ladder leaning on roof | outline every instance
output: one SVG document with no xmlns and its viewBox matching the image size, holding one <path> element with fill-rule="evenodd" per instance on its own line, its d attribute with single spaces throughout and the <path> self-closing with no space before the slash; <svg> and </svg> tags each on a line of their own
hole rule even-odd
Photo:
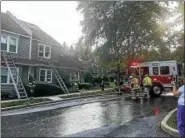
<svg viewBox="0 0 185 138">
<path fill-rule="evenodd" d="M 65 84 L 63 80 L 59 74 L 56 68 L 53 63 L 50 59 L 47 59 L 48 64 L 51 68 L 52 69 L 55 76 L 62 90 L 63 90 L 65 94 L 69 93 L 69 91 Z"/>
<path fill-rule="evenodd" d="M 13 84 L 17 95 L 18 99 L 23 99 L 28 98 L 25 88 L 23 84 L 20 76 L 19 75 L 19 71 L 17 69 L 17 67 L 16 67 L 13 59 L 11 53 L 3 51 L 1 51 L 1 55 L 3 56 L 5 63 L 8 69 L 8 73 L 9 73 Z M 15 72 L 15 74 L 12 73 Z"/>
</svg>

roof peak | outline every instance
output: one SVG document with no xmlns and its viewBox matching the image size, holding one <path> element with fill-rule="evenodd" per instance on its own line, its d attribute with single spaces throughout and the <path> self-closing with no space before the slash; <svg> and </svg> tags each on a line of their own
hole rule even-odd
<svg viewBox="0 0 185 138">
<path fill-rule="evenodd" d="M 32 32 L 30 28 L 29 28 L 18 19 L 10 12 L 8 10 L 7 13 L 6 11 L 7 15 L 9 15 L 17 24 L 31 36 L 32 36 Z"/>
</svg>

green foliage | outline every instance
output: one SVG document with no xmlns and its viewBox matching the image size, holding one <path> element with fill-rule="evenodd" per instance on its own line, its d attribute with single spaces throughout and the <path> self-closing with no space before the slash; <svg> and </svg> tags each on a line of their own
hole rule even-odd
<svg viewBox="0 0 185 138">
<path fill-rule="evenodd" d="M 173 128 L 176 129 L 177 129 L 177 112 L 174 112 L 170 118 L 168 119 L 166 123 L 168 123 L 166 124 Z"/>
<path fill-rule="evenodd" d="M 90 72 L 86 72 L 84 75 L 84 81 L 87 83 L 92 83 L 93 81 L 93 76 Z"/>
<path fill-rule="evenodd" d="M 183 24 L 184 12 L 182 12 L 184 8 L 183 2 L 178 2 L 177 9 L 173 10 L 169 8 L 168 2 L 160 2 L 150 1 L 144 2 L 140 1 L 80 1 L 77 9 L 83 14 L 84 18 L 82 22 L 83 31 L 84 35 L 84 42 L 86 47 L 90 47 L 96 45 L 94 52 L 95 54 L 97 63 L 103 65 L 108 68 L 112 67 L 116 67 L 117 61 L 121 61 L 121 68 L 125 67 L 127 63 L 125 62 L 129 59 L 138 56 L 144 55 L 146 59 L 150 61 L 155 60 L 167 60 L 176 59 L 178 51 L 178 46 L 183 46 L 184 41 L 184 35 L 182 30 L 178 31 L 174 31 L 175 23 L 168 23 L 164 22 L 167 18 L 180 14 L 179 19 L 175 21 L 182 25 Z M 175 47 L 173 53 L 176 55 L 172 56 L 172 48 Z"/>
<path fill-rule="evenodd" d="M 92 87 L 93 86 L 89 83 L 82 83 L 78 84 L 78 86 L 79 90 L 84 89 L 91 89 Z"/>
<path fill-rule="evenodd" d="M 101 84 L 102 79 L 101 78 L 100 76 L 96 76 L 94 77 L 93 78 L 93 84 Z"/>
<path fill-rule="evenodd" d="M 30 104 L 43 102 L 50 101 L 50 99 L 31 99 L 29 100 L 25 100 L 17 101 L 13 101 L 9 102 L 1 103 L 1 108 L 9 107 L 21 105 L 25 105 L 25 106 Z"/>
<path fill-rule="evenodd" d="M 48 96 L 56 95 L 60 94 L 64 94 L 64 93 L 58 85 L 46 83 L 44 82 L 36 82 L 33 95 L 32 95 L 33 97 Z M 27 84 L 26 89 L 29 96 L 30 96 L 29 88 Z"/>
<path fill-rule="evenodd" d="M 4 100 L 8 99 L 9 95 L 11 95 L 7 92 L 1 91 L 1 99 Z"/>
</svg>

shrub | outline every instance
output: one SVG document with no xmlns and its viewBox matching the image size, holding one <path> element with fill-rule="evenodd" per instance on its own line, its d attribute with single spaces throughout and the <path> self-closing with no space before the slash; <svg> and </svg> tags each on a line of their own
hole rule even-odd
<svg viewBox="0 0 185 138">
<path fill-rule="evenodd" d="M 114 82 L 115 77 L 110 77 L 110 82 Z"/>
<path fill-rule="evenodd" d="M 47 82 L 36 82 L 35 85 L 34 91 L 32 96 L 30 92 L 30 88 L 28 84 L 24 84 L 26 90 L 29 98 L 31 96 L 37 97 L 44 96 L 50 96 L 60 94 L 64 94 L 64 93 L 58 85 L 46 83 Z"/>
<path fill-rule="evenodd" d="M 1 92 L 1 99 L 4 100 L 8 99 L 8 98 L 10 94 L 10 93 L 2 91 Z"/>
<path fill-rule="evenodd" d="M 81 89 L 88 89 L 92 88 L 92 85 L 89 83 L 80 83 L 79 85 L 78 83 L 78 87 L 81 91 Z"/>
<path fill-rule="evenodd" d="M 103 78 L 105 82 L 108 82 L 109 80 L 109 78 L 105 76 L 104 78 Z"/>
<path fill-rule="evenodd" d="M 84 75 L 84 81 L 88 83 L 92 83 L 93 81 L 93 77 L 91 73 L 90 72 L 86 72 Z"/>
<path fill-rule="evenodd" d="M 108 82 L 104 82 L 104 85 L 109 86 L 111 84 Z"/>
<path fill-rule="evenodd" d="M 97 84 L 95 83 L 100 84 L 101 84 L 102 79 L 100 78 L 102 77 L 94 77 L 93 80 L 93 84 Z"/>
</svg>

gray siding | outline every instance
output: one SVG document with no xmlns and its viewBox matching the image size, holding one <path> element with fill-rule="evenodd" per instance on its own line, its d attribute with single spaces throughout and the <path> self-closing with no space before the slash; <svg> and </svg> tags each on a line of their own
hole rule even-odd
<svg viewBox="0 0 185 138">
<path fill-rule="evenodd" d="M 1 84 L 1 91 L 5 92 L 10 93 L 11 96 L 15 96 L 16 94 L 15 89 L 13 85 L 14 84 Z"/>
<path fill-rule="evenodd" d="M 22 37 L 24 36 L 14 35 L 10 33 L 0 32 L 3 34 L 4 34 L 16 37 L 18 38 L 18 53 L 16 54 L 12 53 L 12 56 L 17 58 L 28 59 L 29 59 L 29 52 L 30 42 L 30 38 Z"/>
<path fill-rule="evenodd" d="M 32 43 L 32 59 L 40 59 L 40 57 L 38 57 L 38 44 L 44 44 L 50 46 L 51 46 L 51 60 L 54 61 L 59 61 L 61 50 L 61 48 L 57 46 L 50 45 L 46 43 L 42 43 L 35 40 L 33 40 Z"/>
<path fill-rule="evenodd" d="M 11 96 L 15 96 L 16 94 L 15 89 L 13 84 L 1 84 L 1 90 L 5 92 L 7 92 L 11 94 Z M 23 82 L 24 82 L 23 79 L 24 78 L 23 75 L 24 74 L 27 72 L 23 73 L 23 68 L 21 66 L 17 66 L 19 69 L 19 74 Z"/>
<path fill-rule="evenodd" d="M 54 61 L 59 61 L 60 56 L 62 48 L 61 50 L 61 48 L 56 46 L 52 46 L 51 49 L 51 60 Z"/>
<path fill-rule="evenodd" d="M 33 59 L 37 59 L 38 46 L 38 42 L 34 40 L 32 40 L 32 47 L 31 58 Z"/>
</svg>

